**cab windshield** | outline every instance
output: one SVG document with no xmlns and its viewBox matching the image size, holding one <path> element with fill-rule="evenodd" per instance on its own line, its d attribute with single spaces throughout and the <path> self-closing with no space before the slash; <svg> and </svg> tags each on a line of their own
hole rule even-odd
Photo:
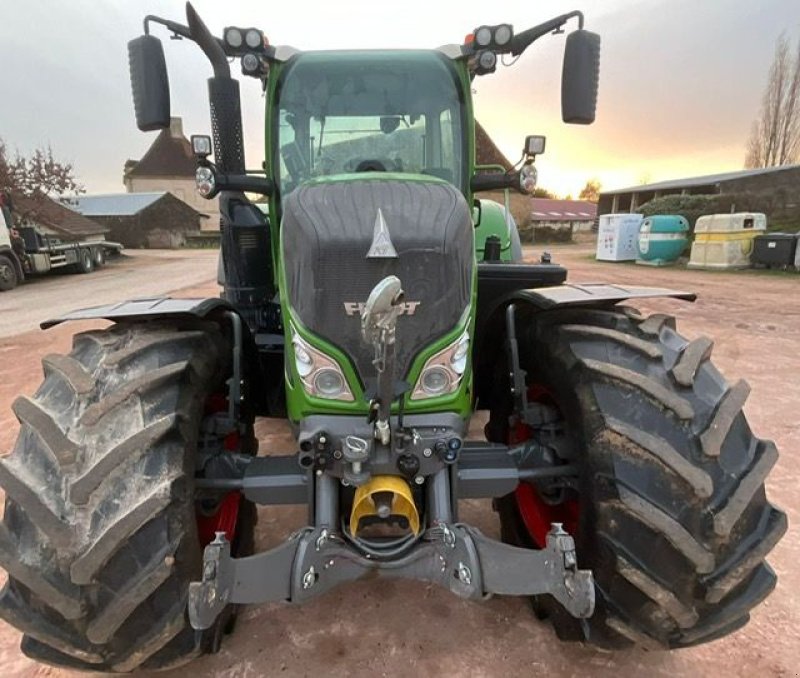
<svg viewBox="0 0 800 678">
<path fill-rule="evenodd" d="M 288 64 L 278 83 L 277 147 L 274 162 L 284 196 L 306 179 L 355 172 L 378 171 L 425 174 L 445 179 L 463 190 L 465 181 L 463 117 L 463 103 L 455 69 L 446 57 L 436 52 L 338 52 L 301 54 Z"/>
</svg>

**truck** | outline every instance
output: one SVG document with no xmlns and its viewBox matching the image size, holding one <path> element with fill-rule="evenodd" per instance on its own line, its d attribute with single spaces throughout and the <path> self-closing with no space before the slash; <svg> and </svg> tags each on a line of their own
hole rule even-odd
<svg viewBox="0 0 800 678">
<path fill-rule="evenodd" d="M 45 274 L 53 270 L 64 269 L 79 273 L 90 273 L 96 269 L 104 266 L 109 257 L 119 254 L 123 248 L 121 244 L 103 240 L 88 240 L 66 241 L 42 232 L 31 226 L 14 227 L 11 222 L 11 211 L 0 209 L 0 291 L 10 291 L 25 280 L 27 276 Z"/>
<path fill-rule="evenodd" d="M 485 190 L 533 191 L 544 137 L 527 136 L 517 166 L 500 170 L 476 167 L 472 85 L 541 39 L 577 22 L 564 41 L 562 119 L 587 125 L 595 119 L 601 41 L 576 10 L 518 32 L 509 24 L 477 26 L 462 43 L 426 50 L 303 51 L 274 43 L 258 28 L 230 25 L 217 38 L 188 3 L 185 24 L 148 15 L 143 34 L 127 45 L 138 129 L 159 130 L 170 124 L 170 98 L 165 54 L 154 27 L 199 45 L 214 70 L 208 82 L 212 136 L 193 136 L 198 192 L 221 200 L 221 297 L 137 299 L 54 317 L 42 325 L 105 318 L 111 326 L 76 334 L 69 354 L 45 356 L 42 388 L 12 405 L 22 430 L 12 453 L 0 459 L 0 483 L 8 498 L 0 531 L 0 563 L 10 575 L 0 598 L 0 615 L 23 632 L 23 653 L 39 661 L 73 669 L 119 672 L 171 668 L 218 649 L 242 604 L 302 604 L 347 582 L 398 577 L 437 586 L 474 602 L 495 595 L 526 596 L 561 638 L 613 650 L 686 648 L 735 632 L 776 585 L 766 557 L 787 529 L 786 515 L 768 501 L 763 484 L 778 457 L 774 443 L 754 435 L 741 409 L 750 391 L 744 380 L 729 384 L 711 362 L 712 339 L 681 337 L 672 316 L 637 312 L 636 301 L 661 296 L 693 301 L 694 293 L 643 286 L 568 283 L 566 270 L 551 260 L 527 261 L 514 256 L 508 218 L 476 197 Z M 230 72 L 236 63 L 265 90 L 265 161 L 261 170 L 247 171 L 238 81 Z M 253 539 L 258 506 L 302 506 L 300 525 L 258 552 Z M 267 417 L 288 421 L 296 441 L 293 453 L 280 453 L 255 436 L 255 420 Z M 492 499 L 500 540 L 489 536 L 459 516 L 462 499 Z M 483 436 L 468 436 L 470 419 L 479 410 L 488 412 Z M 252 193 L 268 197 L 266 213 L 251 202 Z"/>
</svg>

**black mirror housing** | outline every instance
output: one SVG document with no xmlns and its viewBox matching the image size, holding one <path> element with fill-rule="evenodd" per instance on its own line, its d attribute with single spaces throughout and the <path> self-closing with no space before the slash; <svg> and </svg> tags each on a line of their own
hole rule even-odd
<svg viewBox="0 0 800 678">
<path fill-rule="evenodd" d="M 600 53 L 601 38 L 598 34 L 578 28 L 566 38 L 562 75 L 562 118 L 565 123 L 580 124 L 592 124 L 595 118 L 599 79 Z"/>
<path fill-rule="evenodd" d="M 167 128 L 170 123 L 170 98 L 168 78 L 163 48 L 161 41 L 151 35 L 143 35 L 128 42 L 130 76 L 137 127 L 142 131 L 149 131 Z"/>
</svg>

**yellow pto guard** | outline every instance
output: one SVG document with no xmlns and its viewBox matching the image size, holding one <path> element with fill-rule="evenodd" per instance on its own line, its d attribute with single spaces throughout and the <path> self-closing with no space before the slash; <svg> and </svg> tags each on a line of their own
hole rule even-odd
<svg viewBox="0 0 800 678">
<path fill-rule="evenodd" d="M 356 535 L 362 518 L 369 516 L 374 516 L 380 519 L 385 519 L 391 516 L 400 516 L 405 518 L 408 522 L 409 527 L 415 535 L 419 533 L 420 525 L 419 516 L 408 483 L 398 476 L 380 475 L 373 477 L 369 482 L 356 489 L 350 521 L 350 528 L 351 534 Z"/>
</svg>

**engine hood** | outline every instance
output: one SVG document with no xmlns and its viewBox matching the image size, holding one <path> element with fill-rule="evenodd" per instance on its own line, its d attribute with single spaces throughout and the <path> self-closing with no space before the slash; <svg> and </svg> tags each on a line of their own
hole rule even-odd
<svg viewBox="0 0 800 678">
<path fill-rule="evenodd" d="M 475 257 L 472 219 L 465 199 L 453 185 L 434 179 L 414 180 L 391 178 L 375 174 L 351 179 L 309 183 L 295 190 L 285 199 L 282 226 L 282 255 L 289 303 L 304 327 L 335 345 L 350 357 L 363 383 L 369 383 L 374 375 L 373 350 L 360 338 L 360 311 L 372 288 L 390 274 L 400 278 L 405 294 L 405 313 L 398 318 L 396 351 L 398 378 L 406 377 L 416 353 L 457 326 L 471 300 Z"/>
</svg>

